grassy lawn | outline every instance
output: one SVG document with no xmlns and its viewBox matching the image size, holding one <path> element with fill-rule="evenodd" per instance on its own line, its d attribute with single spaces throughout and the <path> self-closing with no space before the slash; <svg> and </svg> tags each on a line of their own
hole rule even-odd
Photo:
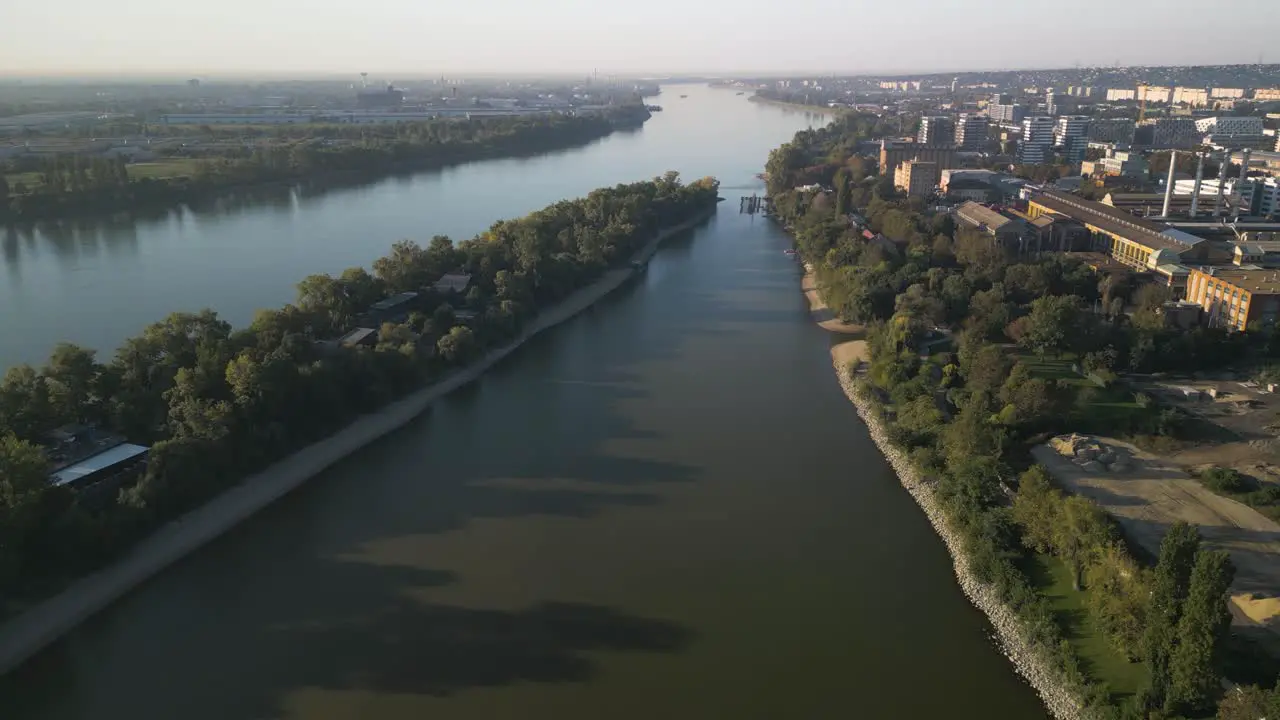
<svg viewBox="0 0 1280 720">
<path fill-rule="evenodd" d="M 1144 664 L 1130 662 L 1114 649 L 1105 637 L 1096 630 L 1085 605 L 1085 592 L 1072 589 L 1070 573 L 1062 562 L 1050 556 L 1035 555 L 1024 562 L 1032 581 L 1053 607 L 1060 626 L 1081 661 L 1082 669 L 1089 677 L 1107 683 L 1116 701 L 1122 701 L 1136 694 L 1147 676 Z"/>
<path fill-rule="evenodd" d="M 26 172 L 24 173 L 11 173 L 4 175 L 7 181 L 11 190 L 19 183 L 23 184 L 29 189 L 34 189 L 44 185 L 40 177 L 40 173 L 34 172 Z"/>
<path fill-rule="evenodd" d="M 129 175 L 132 179 L 181 177 L 194 175 L 196 168 L 201 161 L 196 159 L 186 158 L 168 158 L 152 162 L 144 162 L 127 165 Z"/>
<path fill-rule="evenodd" d="M 1068 358 L 1049 356 L 1040 356 L 1033 353 L 1016 353 L 1015 359 L 1030 369 L 1034 376 L 1050 380 L 1066 380 L 1074 384 L 1078 382 L 1089 384 L 1085 378 L 1073 371 L 1071 367 L 1072 361 Z"/>
</svg>

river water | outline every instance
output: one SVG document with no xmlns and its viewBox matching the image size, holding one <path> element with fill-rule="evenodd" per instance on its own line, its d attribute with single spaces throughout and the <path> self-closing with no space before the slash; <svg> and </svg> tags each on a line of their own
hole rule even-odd
<svg viewBox="0 0 1280 720">
<path fill-rule="evenodd" d="M 296 277 L 370 260 L 391 238 L 445 231 L 462 235 L 561 197 L 673 168 L 721 177 L 727 200 L 708 224 L 668 241 L 645 274 L 577 318 L 538 337 L 479 381 L 442 401 L 420 420 L 350 458 L 101 614 L 0 683 L 0 717 L 17 720 L 180 718 L 191 720 L 497 718 L 1039 718 L 1045 712 L 989 640 L 989 627 L 958 590 L 945 549 L 877 452 L 833 376 L 825 333 L 809 321 L 786 237 L 768 222 L 737 214 L 739 195 L 761 190 L 753 177 L 769 149 L 820 118 L 753 104 L 727 90 L 669 87 L 660 101 L 668 108 L 641 131 L 532 161 L 489 162 L 333 193 L 313 202 L 139 228 L 125 250 L 103 242 L 80 255 L 22 244 L 20 295 L 53 303 L 43 283 L 84 274 L 63 301 L 82 304 L 150 275 L 133 263 L 174 274 L 146 290 L 146 320 L 192 295 L 242 321 L 254 306 L 286 300 Z M 76 316 L 65 333 L 108 344 L 119 337 Z M 230 289 L 202 278 L 245 274 L 251 279 Z"/>
</svg>

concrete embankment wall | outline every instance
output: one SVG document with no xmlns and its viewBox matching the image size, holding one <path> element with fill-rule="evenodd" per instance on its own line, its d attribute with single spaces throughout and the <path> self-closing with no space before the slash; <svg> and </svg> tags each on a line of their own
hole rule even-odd
<svg viewBox="0 0 1280 720">
<path fill-rule="evenodd" d="M 293 454 L 245 480 L 198 509 L 171 522 L 133 548 L 126 556 L 104 569 L 77 581 L 65 590 L 0 626 L 0 674 L 7 672 L 153 576 L 246 519 L 343 458 L 404 425 L 425 411 L 434 401 L 478 378 L 489 368 L 537 334 L 576 315 L 625 283 L 637 270 L 629 267 L 610 270 L 600 279 L 539 314 L 517 339 L 488 353 L 474 363 L 373 413 L 359 418 L 336 433 Z M 716 205 L 697 217 L 662 231 L 633 256 L 637 260 L 648 260 L 666 238 L 693 227 L 715 214 Z"/>
</svg>

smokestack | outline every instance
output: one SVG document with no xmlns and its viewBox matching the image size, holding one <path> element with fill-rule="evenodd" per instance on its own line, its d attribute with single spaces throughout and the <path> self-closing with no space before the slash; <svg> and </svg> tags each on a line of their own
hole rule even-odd
<svg viewBox="0 0 1280 720">
<path fill-rule="evenodd" d="M 1173 192 L 1176 167 L 1177 151 L 1173 150 L 1170 155 L 1168 172 L 1162 210 L 1162 217 L 1169 218 L 1172 196 Z"/>
<path fill-rule="evenodd" d="M 1246 200 L 1244 183 L 1247 178 L 1248 168 L 1250 159 L 1251 149 L 1246 147 L 1242 152 L 1242 165 L 1238 180 L 1235 189 L 1235 193 L 1238 198 L 1236 210 L 1237 218 L 1243 208 L 1244 214 L 1248 214 L 1252 212 L 1252 198 Z"/>
<path fill-rule="evenodd" d="M 1205 153 L 1197 153 L 1198 161 L 1189 214 L 1189 217 L 1193 218 L 1197 215 L 1199 197 L 1202 185 Z"/>
<path fill-rule="evenodd" d="M 1225 190 L 1226 173 L 1228 173 L 1231 156 L 1231 150 L 1224 150 L 1218 177 L 1218 182 L 1213 217 L 1219 217 L 1222 210 L 1223 195 Z"/>
</svg>

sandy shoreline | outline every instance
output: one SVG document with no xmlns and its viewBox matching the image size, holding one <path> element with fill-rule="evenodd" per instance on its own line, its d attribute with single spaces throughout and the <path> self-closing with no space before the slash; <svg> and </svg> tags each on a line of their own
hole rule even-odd
<svg viewBox="0 0 1280 720">
<path fill-rule="evenodd" d="M 865 339 L 865 326 L 844 322 L 829 309 L 822 297 L 817 286 L 816 278 L 810 266 L 806 264 L 801 286 L 810 308 L 811 319 L 823 329 L 844 337 L 838 341 L 834 336 L 831 350 L 833 361 L 838 367 L 847 367 L 854 363 L 868 360 L 867 345 Z"/>
<path fill-rule="evenodd" d="M 1019 673 L 1040 696 L 1051 716 L 1060 720 L 1076 720 L 1083 717 L 1081 702 L 1065 689 L 1055 673 L 1040 660 L 1025 641 L 1020 621 L 1014 612 L 1001 601 L 993 588 L 976 580 L 973 576 L 959 535 L 952 531 L 935 497 L 931 483 L 918 472 L 905 455 L 891 444 L 885 425 L 869 400 L 858 394 L 854 377 L 854 363 L 868 360 L 865 341 L 860 339 L 833 343 L 831 350 L 833 364 L 840 386 L 865 424 L 872 439 L 896 473 L 901 483 L 923 511 L 951 554 L 957 581 L 967 598 L 988 617 L 1001 650 Z M 811 272 L 807 272 L 801 285 L 813 312 L 827 309 L 814 284 Z M 826 330 L 850 334 L 850 330 L 834 330 L 824 325 L 820 314 L 815 314 L 815 321 Z M 853 327 L 834 320 L 846 328 Z"/>
<path fill-rule="evenodd" d="M 362 416 L 327 438 L 306 447 L 247 478 L 203 506 L 163 526 L 110 566 L 79 580 L 55 596 L 0 625 L 0 674 L 8 672 L 91 616 L 100 611 L 143 582 L 246 519 L 338 461 L 414 419 L 438 399 L 480 377 L 489 368 L 542 331 L 566 321 L 612 292 L 640 271 L 629 266 L 608 271 L 595 282 L 540 313 L 516 339 L 489 352 L 474 363 L 371 414 Z M 716 213 L 716 205 L 695 218 L 662 231 L 632 256 L 633 261 L 647 262 L 666 238 L 696 226 Z"/>
</svg>

